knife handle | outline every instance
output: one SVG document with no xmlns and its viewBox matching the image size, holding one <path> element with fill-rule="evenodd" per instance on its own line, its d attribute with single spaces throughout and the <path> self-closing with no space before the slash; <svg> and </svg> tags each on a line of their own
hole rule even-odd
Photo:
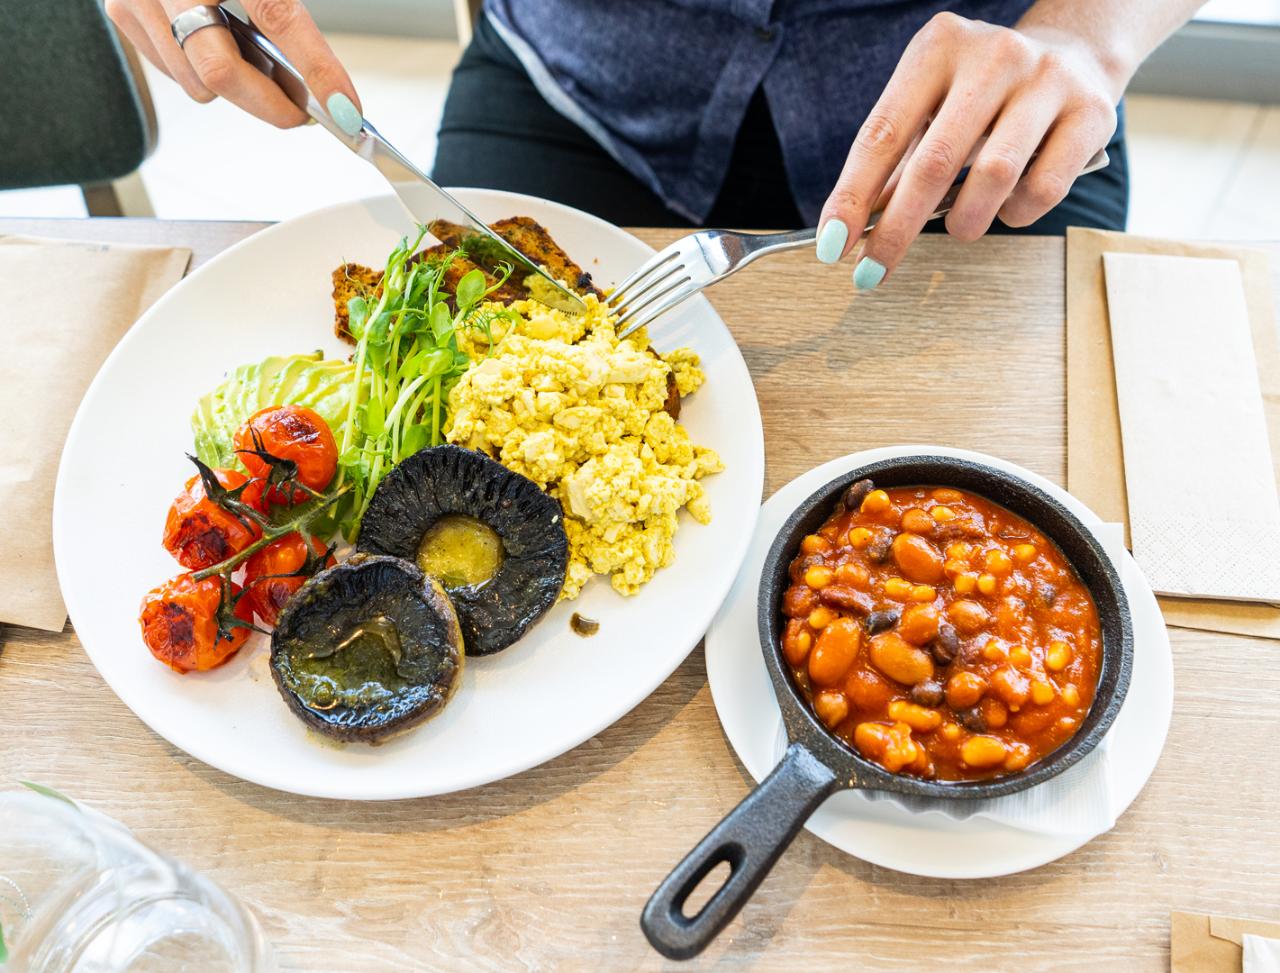
<svg viewBox="0 0 1280 973">
<path fill-rule="evenodd" d="M 276 45 L 261 33 L 252 23 L 244 21 L 224 8 L 228 27 L 245 61 L 272 80 L 297 107 L 354 151 L 360 140 L 360 135 L 352 137 L 337 126 L 324 107 L 311 91 L 300 73 L 285 57 Z"/>
</svg>

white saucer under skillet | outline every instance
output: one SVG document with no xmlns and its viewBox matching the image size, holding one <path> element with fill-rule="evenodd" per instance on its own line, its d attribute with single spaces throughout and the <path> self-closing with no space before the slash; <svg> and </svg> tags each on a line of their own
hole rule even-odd
<svg viewBox="0 0 1280 973">
<path fill-rule="evenodd" d="M 973 451 L 933 446 L 903 445 L 870 450 L 835 459 L 791 481 L 764 503 L 748 554 L 730 593 L 706 636 L 705 651 L 709 682 L 716 708 L 728 739 L 749 773 L 759 782 L 777 762 L 776 738 L 780 714 L 760 649 L 755 621 L 760 574 L 770 545 L 791 511 L 816 490 L 845 471 L 879 461 L 911 454 L 944 455 L 981 462 L 1016 475 L 1050 493 L 1092 529 L 1102 523 L 1098 516 L 1055 484 L 1015 464 Z M 1097 835 L 1052 835 L 1019 830 L 979 816 L 959 821 L 936 814 L 915 815 L 890 802 L 869 800 L 857 791 L 841 791 L 827 800 L 805 825 L 814 835 L 857 858 L 902 872 L 937 878 L 987 878 L 1035 868 L 1068 854 Z M 1127 698 L 1109 734 L 1108 755 L 1112 770 L 1111 794 L 1116 818 L 1130 805 L 1154 771 L 1168 731 L 1173 701 L 1172 657 L 1167 632 L 1154 595 L 1127 551 L 1116 565 L 1130 602 L 1134 634 L 1134 668 Z"/>
</svg>

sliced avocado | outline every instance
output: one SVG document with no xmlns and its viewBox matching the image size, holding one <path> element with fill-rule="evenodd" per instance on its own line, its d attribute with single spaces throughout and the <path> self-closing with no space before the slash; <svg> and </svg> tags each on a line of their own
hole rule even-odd
<svg viewBox="0 0 1280 973">
<path fill-rule="evenodd" d="M 290 404 L 303 406 L 317 412 L 337 434 L 345 422 L 350 401 L 354 367 L 350 362 L 323 359 L 320 351 L 307 355 L 273 356 L 256 363 L 239 366 L 233 370 L 224 382 L 199 400 L 191 420 L 197 456 L 211 467 L 241 467 L 234 453 L 233 436 L 243 422 L 261 409 L 271 406 Z"/>
</svg>

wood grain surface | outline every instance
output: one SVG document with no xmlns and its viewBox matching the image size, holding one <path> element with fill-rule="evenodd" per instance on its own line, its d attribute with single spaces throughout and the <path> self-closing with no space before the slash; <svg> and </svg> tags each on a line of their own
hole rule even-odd
<svg viewBox="0 0 1280 973">
<path fill-rule="evenodd" d="M 803 832 L 743 912 L 704 956 L 688 964 L 666 963 L 648 947 L 637 925 L 640 908 L 665 873 L 752 785 L 719 729 L 699 648 L 645 703 L 599 736 L 546 765 L 493 785 L 445 797 L 383 804 L 354 804 L 295 797 L 246 784 L 196 762 L 147 730 L 100 680 L 70 629 L 58 635 L 1 627 L 0 692 L 5 714 L 0 744 L 2 775 L 50 784 L 122 820 L 153 846 L 213 876 L 258 911 L 285 970 L 798 970 L 1159 970 L 1167 968 L 1170 909 L 1280 918 L 1280 809 L 1274 777 L 1280 758 L 1280 650 L 1276 643 L 1173 629 L 1177 690 L 1170 736 L 1154 777 L 1115 828 L 1064 859 L 1026 874 L 972 882 L 922 879 L 864 864 Z M 1061 240 L 995 238 L 968 245 L 932 236 L 919 241 L 896 276 L 874 295 L 854 295 L 847 267 L 825 268 L 803 251 L 774 258 L 718 286 L 710 296 L 742 347 L 756 384 L 765 424 L 768 493 L 826 459 L 869 446 L 909 442 L 962 446 L 996 453 L 1060 482 L 1064 479 L 1063 248 Z M 200 261 L 258 228 L 254 225 L 100 221 L 0 221 L 0 231 L 187 244 Z M 673 237 L 666 230 L 638 234 L 658 247 Z"/>
</svg>

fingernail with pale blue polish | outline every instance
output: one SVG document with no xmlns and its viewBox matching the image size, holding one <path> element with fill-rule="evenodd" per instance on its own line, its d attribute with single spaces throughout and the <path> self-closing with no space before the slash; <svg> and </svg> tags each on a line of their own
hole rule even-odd
<svg viewBox="0 0 1280 973">
<path fill-rule="evenodd" d="M 853 281 L 856 288 L 864 291 L 873 289 L 879 285 L 886 273 L 886 268 L 879 262 L 869 257 L 863 257 L 857 265 L 853 274 Z"/>
<path fill-rule="evenodd" d="M 350 136 L 354 136 L 358 134 L 363 124 L 363 117 L 352 101 L 344 94 L 339 92 L 331 95 L 326 102 L 326 107 L 330 116 L 340 129 Z"/>
<path fill-rule="evenodd" d="M 840 259 L 848 238 L 848 229 L 845 223 L 840 219 L 832 218 L 827 221 L 819 234 L 816 244 L 816 255 L 818 260 L 824 263 L 831 264 L 835 263 Z"/>
</svg>

